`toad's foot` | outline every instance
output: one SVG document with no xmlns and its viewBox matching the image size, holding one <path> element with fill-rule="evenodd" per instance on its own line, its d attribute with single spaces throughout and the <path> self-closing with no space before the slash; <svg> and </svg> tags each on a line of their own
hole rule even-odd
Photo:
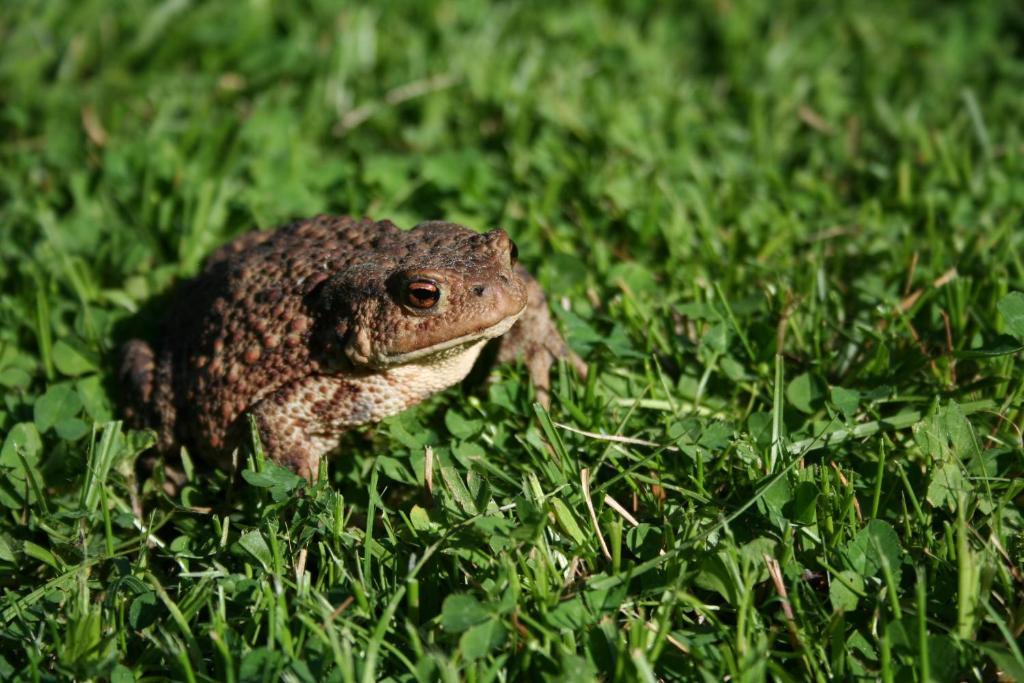
<svg viewBox="0 0 1024 683">
<path fill-rule="evenodd" d="M 555 325 L 548 308 L 546 298 L 540 285 L 520 267 L 516 269 L 527 283 L 528 299 L 527 308 L 514 326 L 500 340 L 497 362 L 513 362 L 521 356 L 536 389 L 538 401 L 547 409 L 550 404 L 550 372 L 552 364 L 559 359 L 566 359 L 582 379 L 587 377 L 587 364 L 568 347 Z"/>
</svg>

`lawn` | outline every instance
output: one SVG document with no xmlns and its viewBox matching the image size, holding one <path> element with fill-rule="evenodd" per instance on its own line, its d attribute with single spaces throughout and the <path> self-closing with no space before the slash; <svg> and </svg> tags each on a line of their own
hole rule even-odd
<svg viewBox="0 0 1024 683">
<path fill-rule="evenodd" d="M 0 679 L 299 681 L 688 680 L 1024 680 L 1024 381 L 1024 11 L 1019 2 L 616 1 L 563 3 L 394 0 L 386 3 L 25 0 L 0 7 Z M 131 335 L 152 336 L 167 294 L 219 244 L 241 232 L 323 212 L 388 217 L 406 228 L 431 217 L 508 230 L 549 294 L 561 328 L 591 369 L 585 381 L 557 367 L 549 412 L 540 407 L 522 365 L 496 368 L 491 383 L 467 382 L 375 427 L 351 434 L 319 482 L 308 484 L 264 461 L 256 444 L 241 454 L 248 470 L 234 479 L 185 454 L 186 486 L 168 497 L 161 463 L 150 473 L 134 465 L 153 437 L 118 423 L 117 347 Z"/>
</svg>

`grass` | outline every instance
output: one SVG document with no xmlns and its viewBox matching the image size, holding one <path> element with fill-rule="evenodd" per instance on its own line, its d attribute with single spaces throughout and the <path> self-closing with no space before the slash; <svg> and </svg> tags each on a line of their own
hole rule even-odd
<svg viewBox="0 0 1024 683">
<path fill-rule="evenodd" d="M 4 386 L 0 418 L 0 678 L 28 680 L 534 680 L 1024 680 L 1023 359 L 1024 291 L 1024 15 L 1018 3 L 837 2 L 551 3 L 401 2 L 372 4 L 68 1 L 4 3 L 0 12 L 0 384 Z M 459 387 L 349 440 L 322 480 L 309 486 L 247 452 L 248 472 L 235 481 L 186 457 L 187 484 L 175 499 L 163 494 L 161 467 L 141 483 L 141 517 L 132 513 L 134 461 L 150 440 L 116 422 L 116 347 L 130 334 L 153 334 L 152 304 L 230 235 L 320 212 L 386 216 L 405 226 L 433 217 L 508 229 L 550 294 L 571 344 L 591 365 L 586 383 L 558 373 L 550 414 L 536 406 L 522 368 L 503 367 L 492 385 Z"/>
</svg>

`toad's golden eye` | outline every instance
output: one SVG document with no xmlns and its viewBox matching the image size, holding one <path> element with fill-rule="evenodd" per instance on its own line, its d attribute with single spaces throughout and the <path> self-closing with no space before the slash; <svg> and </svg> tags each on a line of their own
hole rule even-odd
<svg viewBox="0 0 1024 683">
<path fill-rule="evenodd" d="M 437 284 L 429 280 L 421 279 L 412 281 L 407 285 L 406 294 L 406 303 L 411 306 L 422 309 L 428 309 L 434 307 L 439 301 L 441 296 L 441 292 Z"/>
</svg>

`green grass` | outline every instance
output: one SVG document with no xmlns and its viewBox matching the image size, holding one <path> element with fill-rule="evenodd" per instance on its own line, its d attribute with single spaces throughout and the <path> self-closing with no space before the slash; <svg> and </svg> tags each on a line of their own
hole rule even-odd
<svg viewBox="0 0 1024 683">
<path fill-rule="evenodd" d="M 1023 378 L 1024 256 L 1024 14 L 1019 3 L 850 2 L 504 3 L 405 0 L 359 7 L 315 0 L 304 2 L 4 2 L 0 11 L 0 423 L 0 679 L 405 680 L 577 680 L 1024 680 Z M 456 388 L 349 440 L 323 480 L 310 487 L 248 453 L 250 471 L 237 481 L 185 459 L 188 482 L 177 499 L 163 495 L 161 466 L 141 486 L 141 518 L 133 515 L 133 463 L 149 439 L 116 423 L 116 348 L 129 335 L 154 333 L 153 304 L 232 234 L 322 212 L 390 217 L 405 227 L 430 217 L 507 228 L 549 292 L 569 341 L 591 366 L 586 383 L 559 373 L 549 414 L 536 407 L 523 368 L 501 368 L 496 384 Z M 423 478 L 426 449 L 433 453 L 432 495 Z"/>
</svg>

